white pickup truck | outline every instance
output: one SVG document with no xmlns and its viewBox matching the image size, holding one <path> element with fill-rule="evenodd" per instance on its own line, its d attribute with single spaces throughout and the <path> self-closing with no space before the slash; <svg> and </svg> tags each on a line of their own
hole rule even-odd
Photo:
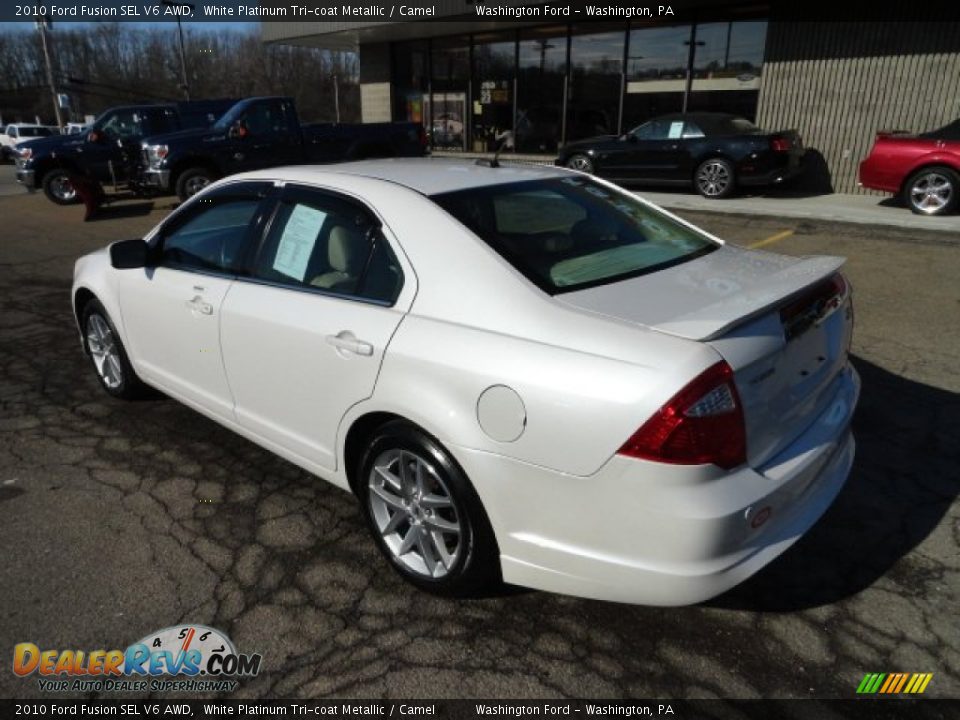
<svg viewBox="0 0 960 720">
<path fill-rule="evenodd" d="M 3 127 L 0 133 L 0 161 L 7 162 L 13 161 L 15 157 L 14 152 L 15 147 L 21 142 L 39 137 L 46 137 L 52 135 L 53 131 L 48 127 L 43 125 L 20 123 L 14 123 Z"/>
</svg>

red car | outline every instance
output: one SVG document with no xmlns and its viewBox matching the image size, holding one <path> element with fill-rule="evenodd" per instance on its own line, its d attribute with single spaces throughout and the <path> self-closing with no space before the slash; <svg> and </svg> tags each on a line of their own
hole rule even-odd
<svg viewBox="0 0 960 720">
<path fill-rule="evenodd" d="M 917 135 L 886 131 L 879 132 L 869 156 L 861 162 L 859 169 L 860 185 L 869 188 L 899 194 L 914 213 L 929 215 L 943 215 L 956 208 L 960 197 L 960 118 L 941 129 Z"/>
</svg>

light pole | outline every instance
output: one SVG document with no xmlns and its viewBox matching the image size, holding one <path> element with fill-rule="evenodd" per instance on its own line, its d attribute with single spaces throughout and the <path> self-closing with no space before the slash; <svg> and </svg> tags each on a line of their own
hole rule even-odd
<svg viewBox="0 0 960 720">
<path fill-rule="evenodd" d="M 49 29 L 49 20 L 45 18 L 35 21 L 41 36 L 42 47 L 45 63 L 45 67 L 47 79 L 52 98 L 57 126 L 62 129 L 63 125 L 58 94 L 54 79 L 50 54 L 48 46 L 47 33 Z"/>
<path fill-rule="evenodd" d="M 181 67 L 182 87 L 187 101 L 191 100 L 185 60 L 185 54 L 184 39 L 181 22 L 181 16 L 182 8 L 189 8 L 191 15 L 196 8 L 193 4 L 185 2 L 178 2 L 175 0 L 162 0 L 162 5 L 173 8 L 177 8 L 176 17 L 179 41 L 179 50 Z"/>
</svg>

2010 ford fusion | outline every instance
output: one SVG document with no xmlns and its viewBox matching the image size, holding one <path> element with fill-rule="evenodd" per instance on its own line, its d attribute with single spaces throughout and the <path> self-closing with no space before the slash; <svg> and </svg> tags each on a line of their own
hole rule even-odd
<svg viewBox="0 0 960 720">
<path fill-rule="evenodd" d="M 663 605 L 691 604 L 721 593 L 758 571 L 805 533 L 833 501 L 849 473 L 855 452 L 850 426 L 860 383 L 848 360 L 853 320 L 851 291 L 835 257 L 794 258 L 733 247 L 607 182 L 563 169 L 421 159 L 372 161 L 324 167 L 282 168 L 229 177 L 182 205 L 143 239 L 120 242 L 77 261 L 72 297 L 84 347 L 106 392 L 127 399 L 152 386 L 318 476 L 357 493 L 379 549 L 402 576 L 420 588 L 446 594 L 470 594 L 500 581 L 590 598 Z"/>
</svg>

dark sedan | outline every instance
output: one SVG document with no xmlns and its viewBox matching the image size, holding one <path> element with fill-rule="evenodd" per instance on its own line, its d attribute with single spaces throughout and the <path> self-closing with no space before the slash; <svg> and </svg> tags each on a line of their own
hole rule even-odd
<svg viewBox="0 0 960 720">
<path fill-rule="evenodd" d="M 601 136 L 569 143 L 561 149 L 557 164 L 620 182 L 686 186 L 692 186 L 706 198 L 721 198 L 729 196 L 742 186 L 766 186 L 779 184 L 801 172 L 802 143 L 796 131 L 788 130 L 771 133 L 763 131 L 744 118 L 725 113 L 685 113 L 657 117 L 620 136 Z"/>
</svg>

